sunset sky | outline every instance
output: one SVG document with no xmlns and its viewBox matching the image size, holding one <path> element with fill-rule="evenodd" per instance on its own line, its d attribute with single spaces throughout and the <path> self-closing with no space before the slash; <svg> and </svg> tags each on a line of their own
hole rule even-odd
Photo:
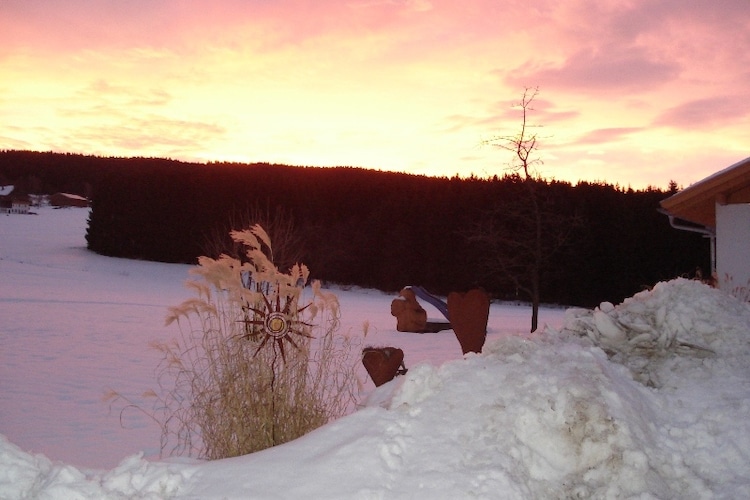
<svg viewBox="0 0 750 500">
<path fill-rule="evenodd" d="M 0 148 L 82 153 L 109 156 L 156 156 L 191 161 L 273 162 L 318 166 L 347 165 L 441 176 L 502 175 L 512 158 L 507 151 L 482 144 L 494 137 L 514 135 L 521 125 L 517 104 L 527 87 L 540 89 L 528 117 L 539 137 L 539 173 L 547 179 L 601 181 L 638 188 L 650 185 L 665 189 L 671 179 L 684 187 L 750 155 L 750 0 L 1 0 L 0 5 Z"/>
</svg>

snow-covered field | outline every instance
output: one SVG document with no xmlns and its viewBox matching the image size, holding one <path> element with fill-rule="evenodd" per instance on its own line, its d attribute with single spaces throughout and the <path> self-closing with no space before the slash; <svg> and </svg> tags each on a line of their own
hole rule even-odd
<svg viewBox="0 0 750 500">
<path fill-rule="evenodd" d="M 679 280 L 663 283 L 616 306 L 604 304 L 595 311 L 542 309 L 543 334 L 528 335 L 528 307 L 492 304 L 484 354 L 463 356 L 452 331 L 422 335 L 396 332 L 390 309 L 391 296 L 370 290 L 335 290 L 342 305 L 342 330 L 361 332 L 364 321 L 369 323 L 368 343 L 402 347 L 409 373 L 376 390 L 363 374 L 365 407 L 293 442 L 247 456 L 212 462 L 158 457 L 159 427 L 138 411 L 109 406 L 102 398 L 110 388 L 139 401 L 141 392 L 154 386 L 154 370 L 160 358 L 148 343 L 177 336 L 176 326 L 163 327 L 167 308 L 191 296 L 182 286 L 190 267 L 101 257 L 85 250 L 86 209 L 42 209 L 38 215 L 0 215 L 0 435 L 0 498 L 344 498 L 348 499 L 439 498 L 750 498 L 750 306 L 694 281 Z M 432 319 L 440 314 L 427 307 Z"/>
</svg>

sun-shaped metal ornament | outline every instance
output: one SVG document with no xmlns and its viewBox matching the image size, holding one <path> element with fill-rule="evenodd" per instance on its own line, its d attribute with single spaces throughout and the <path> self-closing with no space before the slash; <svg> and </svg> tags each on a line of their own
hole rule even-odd
<svg viewBox="0 0 750 500">
<path fill-rule="evenodd" d="M 313 338 L 308 329 L 313 326 L 299 319 L 299 313 L 306 309 L 309 305 L 293 310 L 293 307 L 296 303 L 296 298 L 288 295 L 281 306 L 281 297 L 276 291 L 270 299 L 266 293 L 261 292 L 263 303 L 261 308 L 248 305 L 244 309 L 253 313 L 253 317 L 242 321 L 246 326 L 247 333 L 243 337 L 247 339 L 257 339 L 259 335 L 263 337 L 253 356 L 256 356 L 271 341 L 271 346 L 278 347 L 282 360 L 286 361 L 284 343 L 287 342 L 299 350 L 299 346 L 293 337 Z"/>
<path fill-rule="evenodd" d="M 290 323 L 286 315 L 281 312 L 272 312 L 266 316 L 264 323 L 264 327 L 267 334 L 275 339 L 280 339 L 288 335 L 290 331 Z"/>
</svg>

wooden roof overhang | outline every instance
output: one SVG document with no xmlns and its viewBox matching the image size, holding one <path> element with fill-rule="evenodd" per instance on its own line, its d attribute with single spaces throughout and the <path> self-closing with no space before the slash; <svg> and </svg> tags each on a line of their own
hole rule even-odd
<svg viewBox="0 0 750 500">
<path fill-rule="evenodd" d="M 670 215 L 683 220 L 704 226 L 714 230 L 716 226 L 716 204 L 750 203 L 750 156 L 682 190 L 660 202 L 662 208 Z"/>
</svg>

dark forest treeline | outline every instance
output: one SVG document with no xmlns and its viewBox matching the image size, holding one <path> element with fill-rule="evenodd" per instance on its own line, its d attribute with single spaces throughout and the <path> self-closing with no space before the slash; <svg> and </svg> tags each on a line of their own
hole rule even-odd
<svg viewBox="0 0 750 500">
<path fill-rule="evenodd" d="M 196 257 L 216 250 L 215 239 L 241 223 L 279 224 L 277 214 L 294 226 L 296 257 L 308 265 L 315 279 L 394 291 L 408 284 L 420 284 L 439 294 L 481 285 L 499 298 L 524 300 L 507 279 L 487 272 L 488 250 L 468 238 L 479 224 L 525 203 L 520 179 L 512 177 L 488 179 L 437 178 L 350 168 L 306 168 L 264 164 L 194 164 L 162 159 L 136 158 L 106 158 L 67 154 L 7 151 L 0 153 L 0 183 L 13 183 L 31 193 L 63 191 L 92 197 L 92 208 L 87 235 L 89 249 L 105 255 L 169 262 L 195 262 Z M 562 220 L 572 220 L 567 238 L 542 271 L 542 302 L 592 306 L 603 300 L 617 302 L 661 280 L 694 273 L 697 267 L 709 268 L 708 242 L 702 236 L 671 229 L 666 216 L 657 212 L 660 201 L 672 193 L 657 189 L 631 190 L 600 183 L 537 182 L 542 203 L 556 225 Z M 521 238 L 529 227 L 507 225 L 508 238 Z M 549 235 L 559 234 L 558 227 L 549 227 Z"/>
</svg>

